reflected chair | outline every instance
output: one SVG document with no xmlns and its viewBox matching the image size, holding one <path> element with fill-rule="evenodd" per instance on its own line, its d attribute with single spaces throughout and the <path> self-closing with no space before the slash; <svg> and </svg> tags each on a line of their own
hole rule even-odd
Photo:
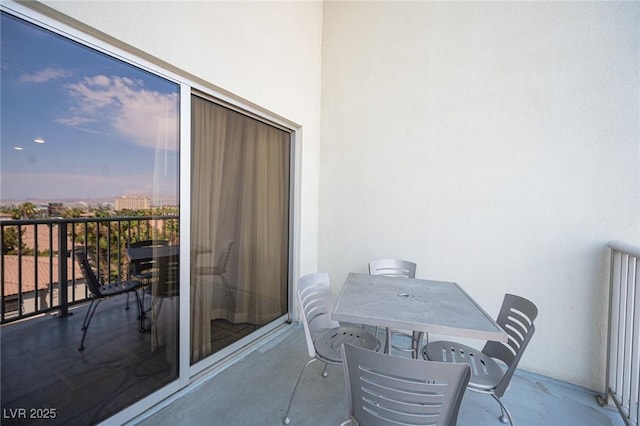
<svg viewBox="0 0 640 426">
<path fill-rule="evenodd" d="M 222 281 L 226 291 L 231 299 L 232 305 L 235 309 L 235 298 L 228 281 L 225 276 L 227 270 L 233 247 L 234 241 L 232 240 L 227 240 L 224 250 L 220 254 L 216 266 L 204 266 L 195 268 L 195 274 L 200 276 L 205 275 L 214 276 L 219 276 Z"/>
<path fill-rule="evenodd" d="M 432 425 L 455 426 L 462 399 L 470 377 L 470 366 L 463 364 L 453 364 L 412 359 L 374 352 L 346 344 L 342 348 L 345 371 L 347 402 L 349 419 L 342 422 L 341 426 L 350 423 L 369 426 L 404 425 Z"/>
<path fill-rule="evenodd" d="M 327 364 L 342 365 L 342 360 L 341 348 L 344 343 L 348 343 L 371 350 L 378 350 L 379 342 L 374 335 L 358 327 L 342 326 L 336 321 L 331 319 L 331 313 L 333 309 L 333 301 L 331 292 L 329 275 L 325 273 L 313 273 L 301 277 L 298 282 L 297 295 L 306 341 L 308 353 L 311 358 L 304 366 L 299 374 L 292 393 L 283 421 L 285 425 L 290 423 L 289 413 L 295 392 L 307 366 L 316 361 L 320 361 L 325 364 L 322 376 L 327 377 Z"/>
<path fill-rule="evenodd" d="M 130 263 L 130 276 L 141 282 L 142 286 L 146 288 L 146 292 L 151 293 L 152 276 L 156 266 L 156 259 L 146 259 Z M 141 240 L 143 241 L 132 242 L 128 244 L 128 248 L 151 247 L 150 248 L 167 246 L 170 242 L 166 240 Z M 145 292 L 142 291 L 141 305 L 143 308 L 142 314 L 144 315 L 144 296 Z M 127 294 L 127 301 L 129 296 Z"/>
<path fill-rule="evenodd" d="M 133 292 L 136 296 L 138 311 L 138 317 L 140 321 L 139 327 L 139 331 L 143 331 L 144 326 L 142 318 L 142 305 L 137 291 L 141 285 L 140 281 L 130 280 L 113 282 L 106 284 L 101 284 L 98 279 L 89 261 L 86 249 L 83 247 L 76 247 L 74 251 L 76 259 L 78 262 L 87 286 L 90 292 L 91 302 L 84 318 L 82 326 L 83 333 L 80 345 L 78 351 L 84 351 L 84 343 L 89 326 L 98 306 L 104 300 L 122 294 Z"/>
<path fill-rule="evenodd" d="M 409 261 L 397 259 L 378 259 L 369 262 L 369 273 L 372 275 L 381 275 L 408 278 L 415 278 L 417 264 Z M 413 358 L 418 358 L 419 346 L 418 348 L 420 332 L 414 332 L 410 334 L 399 332 L 395 332 L 387 327 L 386 334 L 385 353 L 390 353 L 391 348 L 404 352 L 412 352 Z M 393 346 L 392 341 L 393 334 L 399 334 L 410 338 L 412 343 L 410 348 Z M 378 332 L 378 328 L 376 326 L 376 336 Z"/>
<path fill-rule="evenodd" d="M 502 412 L 500 419 L 503 423 L 513 424 L 512 416 L 504 404 L 500 399 L 509 387 L 510 382 L 519 362 L 535 331 L 534 321 L 538 313 L 537 307 L 530 301 L 524 298 L 506 293 L 496 322 L 509 334 L 507 343 L 488 341 L 481 351 L 471 347 L 454 342 L 444 341 L 434 341 L 424 346 L 422 352 L 424 358 L 433 361 L 456 363 L 466 363 L 471 366 L 472 376 L 468 385 L 468 389 L 482 393 L 490 394 L 500 405 Z"/>
</svg>

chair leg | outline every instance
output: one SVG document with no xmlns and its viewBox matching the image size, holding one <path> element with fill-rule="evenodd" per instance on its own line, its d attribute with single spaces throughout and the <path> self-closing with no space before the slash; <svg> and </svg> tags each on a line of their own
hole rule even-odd
<svg viewBox="0 0 640 426">
<path fill-rule="evenodd" d="M 98 306 L 102 299 L 92 299 L 91 303 L 83 321 L 82 330 L 83 330 L 83 334 L 80 345 L 78 349 L 80 351 L 84 351 L 84 346 L 83 344 L 85 340 L 88 329 L 93 316 Z"/>
<path fill-rule="evenodd" d="M 131 290 L 134 291 L 136 293 L 136 297 L 138 306 L 139 307 L 138 312 L 139 318 L 140 316 L 141 311 L 140 307 L 142 306 L 140 300 L 137 290 Z M 129 295 L 130 291 L 129 290 L 126 294 L 126 305 L 125 310 L 129 310 Z"/>
<path fill-rule="evenodd" d="M 140 309 L 138 319 L 140 319 L 144 318 L 145 314 L 144 307 L 144 292 L 145 294 L 144 288 L 140 288 L 140 292 L 139 294 L 137 289 L 136 292 L 138 295 L 140 303 Z"/>
<path fill-rule="evenodd" d="M 501 408 L 502 413 L 500 417 L 500 421 L 505 424 L 509 423 L 512 426 L 514 425 L 510 412 L 502 402 L 501 399 L 494 394 L 490 395 L 498 402 Z"/>
<path fill-rule="evenodd" d="M 327 369 L 328 363 L 325 363 L 324 368 L 322 373 L 322 377 L 327 377 L 328 375 Z"/>
<path fill-rule="evenodd" d="M 219 274 L 219 275 L 228 294 L 231 299 L 232 303 L 232 307 L 235 309 L 236 304 L 234 296 L 229 284 L 223 274 Z"/>
<path fill-rule="evenodd" d="M 384 349 L 384 353 L 386 354 L 390 354 L 391 347 L 392 341 L 392 333 L 390 328 L 386 328 L 386 340 Z"/>
<path fill-rule="evenodd" d="M 412 357 L 415 359 L 423 359 L 420 353 L 422 348 L 428 343 L 428 332 L 418 332 L 414 331 L 412 337 L 412 351 L 413 349 Z"/>
<path fill-rule="evenodd" d="M 308 365 L 309 365 L 318 359 L 314 358 L 313 358 L 306 363 L 303 368 L 300 372 L 299 374 L 292 393 L 290 399 L 285 416 L 283 419 L 283 423 L 286 425 L 289 425 L 291 421 L 289 416 L 289 412 L 292 404 L 293 398 L 297 389 L 298 385 L 303 374 Z M 326 369 L 326 363 L 325 365 L 325 371 Z"/>
<path fill-rule="evenodd" d="M 414 359 L 418 359 L 418 356 L 421 339 L 421 335 L 420 332 L 414 331 L 413 330 L 412 337 L 411 346 L 412 358 Z"/>
<path fill-rule="evenodd" d="M 138 313 L 137 319 L 139 320 L 139 332 L 144 332 L 144 324 L 145 318 L 143 301 L 141 299 L 139 294 L 137 290 L 133 290 L 134 293 L 136 297 L 136 302 Z M 127 297 L 129 297 L 129 292 L 127 292 Z"/>
<path fill-rule="evenodd" d="M 88 309 L 83 320 L 82 326 L 81 329 L 82 330 L 84 331 L 87 327 L 87 320 L 92 309 L 95 301 L 95 299 L 92 299 Z"/>
</svg>

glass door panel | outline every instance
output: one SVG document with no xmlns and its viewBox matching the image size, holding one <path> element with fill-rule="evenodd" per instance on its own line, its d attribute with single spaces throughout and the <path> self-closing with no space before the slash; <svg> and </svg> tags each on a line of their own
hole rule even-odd
<svg viewBox="0 0 640 426">
<path fill-rule="evenodd" d="M 178 379 L 178 301 L 175 257 L 154 249 L 142 256 L 151 267 L 137 274 L 129 247 L 141 241 L 162 240 L 172 254 L 179 239 L 178 172 L 179 87 L 176 83 L 55 32 L 3 11 L 0 18 L 2 73 L 1 85 L 0 162 L 0 206 L 14 217 L 9 228 L 2 222 L 2 242 L 13 235 L 15 251 L 2 250 L 0 286 L 3 307 L 8 300 L 36 300 L 30 307 L 16 302 L 15 317 L 2 316 L 1 355 L 2 408 L 7 411 L 29 408 L 47 409 L 59 424 L 93 424 L 103 421 Z M 122 281 L 139 283 L 138 294 L 101 295 L 96 287 Z M 90 266 L 82 271 L 74 253 L 86 253 Z M 139 296 L 144 302 L 145 319 L 140 319 L 136 303 Z M 88 325 L 83 341 L 83 319 L 93 304 L 95 315 L 86 317 Z M 10 283 L 4 269 L 17 272 Z M 90 268 L 100 286 L 91 284 Z"/>
<path fill-rule="evenodd" d="M 290 147 L 291 141 L 290 133 L 228 108 L 194 95 L 192 99 L 191 238 L 192 265 L 191 270 L 191 364 L 195 363 L 220 350 L 285 314 L 288 310 L 289 232 Z"/>
</svg>

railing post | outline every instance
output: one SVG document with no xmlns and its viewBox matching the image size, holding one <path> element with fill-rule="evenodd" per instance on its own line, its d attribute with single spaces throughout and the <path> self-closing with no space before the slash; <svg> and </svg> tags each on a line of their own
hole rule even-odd
<svg viewBox="0 0 640 426">
<path fill-rule="evenodd" d="M 68 295 L 67 286 L 68 288 L 68 280 L 67 273 L 68 269 L 67 264 L 68 253 L 67 246 L 67 221 L 59 221 L 58 226 L 58 285 L 60 309 L 59 317 L 61 318 L 69 316 Z"/>
</svg>

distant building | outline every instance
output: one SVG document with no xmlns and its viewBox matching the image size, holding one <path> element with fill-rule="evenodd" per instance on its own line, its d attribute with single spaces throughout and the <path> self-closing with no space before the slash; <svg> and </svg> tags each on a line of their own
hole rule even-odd
<svg viewBox="0 0 640 426">
<path fill-rule="evenodd" d="M 145 197 L 144 198 L 140 197 L 122 196 L 115 199 L 114 204 L 114 211 L 125 210 L 135 210 L 150 209 L 150 199 Z"/>
<path fill-rule="evenodd" d="M 48 216 L 51 217 L 62 217 L 64 213 L 64 207 L 62 203 L 57 202 L 55 203 L 48 203 L 47 212 Z"/>
</svg>

